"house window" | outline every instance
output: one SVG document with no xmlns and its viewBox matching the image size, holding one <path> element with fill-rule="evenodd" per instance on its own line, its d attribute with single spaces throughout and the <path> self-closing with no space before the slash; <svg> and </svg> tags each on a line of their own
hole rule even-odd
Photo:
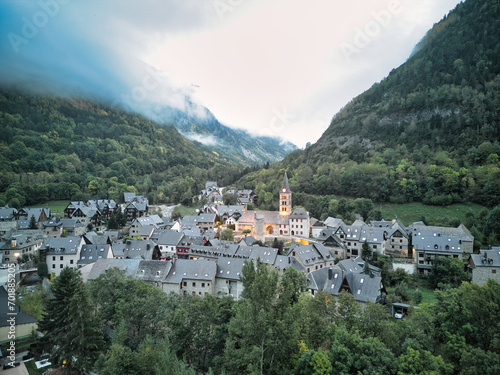
<svg viewBox="0 0 500 375">
<path fill-rule="evenodd" d="M 63 267 L 63 264 L 60 264 L 60 269 L 64 268 Z"/>
<path fill-rule="evenodd" d="M 63 256 L 60 256 L 60 260 L 63 261 Z"/>
<path fill-rule="evenodd" d="M 183 286 L 187 286 L 187 282 L 183 282 Z"/>
<path fill-rule="evenodd" d="M 200 286 L 205 287 L 205 283 L 201 283 L 203 284 Z"/>
<path fill-rule="evenodd" d="M 72 258 L 70 261 L 70 264 L 74 264 L 74 260 Z"/>
<path fill-rule="evenodd" d="M 55 255 L 54 257 L 53 255 L 52 260 L 55 261 L 56 259 Z"/>
<path fill-rule="evenodd" d="M 496 269 L 493 269 L 492 272 L 492 274 L 496 274 Z"/>
<path fill-rule="evenodd" d="M 54 263 L 53 265 L 52 263 L 52 268 L 55 269 L 56 268 Z"/>
<path fill-rule="evenodd" d="M 196 283 L 194 282 L 192 282 L 192 287 L 196 287 Z"/>
<path fill-rule="evenodd" d="M 352 255 L 357 256 L 358 254 L 358 250 L 357 249 L 353 249 L 351 253 Z"/>
<path fill-rule="evenodd" d="M 377 249 L 377 245 L 373 245 L 373 249 Z"/>
</svg>

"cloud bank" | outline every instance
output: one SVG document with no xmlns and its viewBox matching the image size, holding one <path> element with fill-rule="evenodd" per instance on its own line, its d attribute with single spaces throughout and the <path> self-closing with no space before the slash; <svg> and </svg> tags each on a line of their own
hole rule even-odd
<svg viewBox="0 0 500 375">
<path fill-rule="evenodd" d="M 222 123 L 258 134 L 282 137 L 301 146 L 315 141 L 328 126 L 333 115 L 350 100 L 384 77 L 392 69 L 402 64 L 427 30 L 457 4 L 459 0 L 362 0 L 355 2 L 288 0 L 187 0 L 183 1 L 53 0 L 30 1 L 5 0 L 0 3 L 0 80 L 3 85 L 22 85 L 30 89 L 47 91 L 63 95 L 88 95 L 146 113 L 165 105 L 180 109 L 186 108 L 186 97 L 209 108 Z"/>
</svg>

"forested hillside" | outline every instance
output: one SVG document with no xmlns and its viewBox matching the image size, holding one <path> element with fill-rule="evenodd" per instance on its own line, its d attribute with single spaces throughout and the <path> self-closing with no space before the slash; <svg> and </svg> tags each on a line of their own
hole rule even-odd
<svg viewBox="0 0 500 375">
<path fill-rule="evenodd" d="M 46 96 L 38 96 L 12 91 L 0 91 L 0 206 L 7 204 L 16 207 L 58 199 L 86 200 L 91 197 L 121 199 L 124 191 L 135 191 L 148 196 L 151 202 L 190 202 L 207 180 L 216 180 L 223 186 L 240 176 L 240 169 L 227 159 L 222 158 L 208 150 L 185 139 L 172 127 L 159 126 L 146 118 L 82 99 L 71 100 Z"/>
<path fill-rule="evenodd" d="M 446 17 L 432 28 L 417 46 L 407 62 L 393 71 L 384 79 L 346 105 L 333 119 L 329 127 L 317 143 L 303 150 L 294 151 L 279 164 L 268 170 L 253 173 L 240 180 L 246 186 L 277 193 L 280 170 L 289 170 L 291 190 L 311 196 L 330 194 L 369 198 L 375 201 L 401 203 L 417 201 L 437 205 L 445 205 L 457 202 L 476 202 L 492 207 L 500 202 L 500 146 L 498 142 L 500 129 L 500 3 L 496 0 L 469 0 L 460 4 Z M 315 210 L 318 216 L 329 211 L 327 207 Z M 307 205 L 307 200 L 302 200 L 301 204 Z"/>
</svg>

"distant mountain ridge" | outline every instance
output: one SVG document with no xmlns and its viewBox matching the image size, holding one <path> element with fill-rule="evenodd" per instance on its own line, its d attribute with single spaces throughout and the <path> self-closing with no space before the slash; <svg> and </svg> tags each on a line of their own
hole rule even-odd
<svg viewBox="0 0 500 375">
<path fill-rule="evenodd" d="M 230 128 L 220 123 L 210 110 L 193 102 L 187 97 L 184 110 L 167 106 L 155 110 L 149 115 L 159 123 L 172 125 L 186 138 L 202 144 L 211 150 L 230 158 L 240 165 L 254 165 L 280 161 L 290 152 L 298 148 L 290 142 L 283 142 L 276 138 L 251 136 L 247 131 Z"/>
</svg>

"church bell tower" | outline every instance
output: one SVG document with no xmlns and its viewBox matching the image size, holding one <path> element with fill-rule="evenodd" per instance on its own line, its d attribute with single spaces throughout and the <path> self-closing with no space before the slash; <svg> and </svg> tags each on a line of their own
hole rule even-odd
<svg viewBox="0 0 500 375">
<path fill-rule="evenodd" d="M 288 180 L 287 173 L 285 172 L 283 180 L 282 187 L 279 193 L 279 212 L 281 216 L 288 216 L 291 214 L 292 206 L 292 194 L 290 189 Z"/>
</svg>

